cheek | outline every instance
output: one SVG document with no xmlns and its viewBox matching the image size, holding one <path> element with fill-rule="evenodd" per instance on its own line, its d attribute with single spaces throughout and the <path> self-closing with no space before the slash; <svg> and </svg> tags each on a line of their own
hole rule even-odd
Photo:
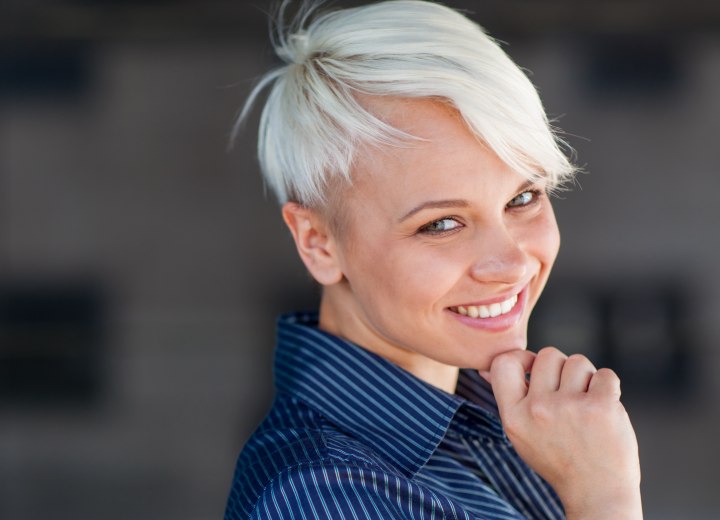
<svg viewBox="0 0 720 520">
<path fill-rule="evenodd" d="M 427 303 L 443 296 L 456 282 L 462 270 L 462 264 L 448 249 L 415 247 L 394 256 L 390 261 L 390 268 L 395 274 L 396 288 L 407 293 L 399 296 L 420 303 Z"/>
<path fill-rule="evenodd" d="M 408 309 L 421 307 L 430 308 L 449 291 L 463 271 L 463 263 L 457 256 L 448 250 L 422 244 L 411 238 L 396 240 L 366 242 L 357 249 L 358 253 L 353 257 L 347 273 L 354 292 L 371 309 L 390 309 L 396 314 Z"/>
<path fill-rule="evenodd" d="M 381 300 L 386 292 L 393 289 L 392 285 L 398 283 L 398 275 L 404 271 L 397 263 L 392 261 L 384 241 L 376 238 L 374 239 L 355 233 L 352 241 L 342 248 L 342 270 L 353 293 L 363 301 Z"/>
</svg>

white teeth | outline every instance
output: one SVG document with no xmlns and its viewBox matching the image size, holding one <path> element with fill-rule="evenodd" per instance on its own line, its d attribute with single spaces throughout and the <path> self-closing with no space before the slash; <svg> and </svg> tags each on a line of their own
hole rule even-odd
<svg viewBox="0 0 720 520">
<path fill-rule="evenodd" d="M 488 306 L 483 305 L 477 306 L 460 306 L 456 308 L 457 312 L 462 315 L 469 316 L 472 318 L 482 318 L 495 317 L 510 312 L 514 307 L 518 300 L 518 296 L 516 295 L 502 302 L 492 304 Z"/>
<path fill-rule="evenodd" d="M 515 303 L 510 300 L 506 300 L 500 304 L 501 306 L 501 314 L 505 314 L 511 310 L 514 304 Z"/>
</svg>

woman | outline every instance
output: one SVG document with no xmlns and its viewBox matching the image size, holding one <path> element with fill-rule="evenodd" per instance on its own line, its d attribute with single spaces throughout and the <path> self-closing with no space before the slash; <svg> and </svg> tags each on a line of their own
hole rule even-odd
<svg viewBox="0 0 720 520">
<path fill-rule="evenodd" d="M 278 37 L 275 49 L 286 65 L 266 75 L 248 99 L 241 121 L 264 86 L 273 83 L 261 120 L 259 154 L 265 178 L 282 203 L 282 213 L 304 265 L 323 288 L 319 314 L 294 314 L 280 318 L 276 356 L 276 398 L 272 409 L 241 453 L 225 518 L 506 518 L 641 519 L 637 447 L 633 429 L 619 400 L 619 380 L 609 369 L 597 370 L 584 356 L 567 356 L 552 347 L 533 354 L 525 350 L 528 319 L 548 277 L 559 246 L 559 236 L 548 194 L 570 179 L 574 171 L 559 147 L 534 89 L 525 76 L 478 26 L 449 8 L 417 0 L 396 0 L 312 17 L 303 15 Z"/>
</svg>

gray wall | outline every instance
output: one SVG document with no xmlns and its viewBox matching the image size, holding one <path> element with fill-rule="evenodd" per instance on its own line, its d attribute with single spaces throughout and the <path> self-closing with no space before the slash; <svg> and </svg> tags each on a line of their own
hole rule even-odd
<svg viewBox="0 0 720 520">
<path fill-rule="evenodd" d="M 98 398 L 86 405 L 29 404 L 7 395 L 0 405 L 0 518 L 140 518 L 204 519 L 221 517 L 237 451 L 267 409 L 272 394 L 271 367 L 274 315 L 281 311 L 314 305 L 317 293 L 298 262 L 273 200 L 264 196 L 254 154 L 253 121 L 230 153 L 225 150 L 233 119 L 254 78 L 271 65 L 260 11 L 219 1 L 193 11 L 192 4 L 86 4 L 85 11 L 70 3 L 48 3 L 45 10 L 23 11 L 15 4 L 16 23 L 2 22 L 4 68 L 11 53 L 41 41 L 44 55 L 53 55 L 53 46 L 81 41 L 87 73 L 75 88 L 19 86 L 6 78 L 0 89 L 0 280 L 19 285 L 57 280 L 85 280 L 100 288 L 106 303 L 106 339 L 102 352 Z M 671 14 L 653 24 L 638 14 L 636 1 L 607 11 L 548 1 L 545 11 L 526 1 L 472 6 L 491 33 L 510 42 L 507 51 L 532 74 L 550 113 L 556 116 L 589 173 L 580 177 L 581 186 L 555 202 L 564 243 L 554 275 L 561 286 L 676 284 L 688 297 L 684 323 L 692 372 L 678 392 L 656 384 L 630 392 L 628 405 L 640 439 L 648 519 L 714 519 L 720 509 L 717 486 L 720 386 L 715 375 L 720 367 L 720 300 L 719 179 L 720 149 L 720 26 L 695 3 L 696 18 L 685 14 L 674 31 L 666 32 Z M 618 78 L 602 66 L 603 51 L 630 35 L 626 50 L 650 43 L 667 59 L 638 79 L 629 70 Z M 569 330 L 561 315 L 554 320 L 560 332 Z M 615 14 L 599 25 L 598 12 Z M 641 353 L 652 366 L 653 350 Z"/>
</svg>

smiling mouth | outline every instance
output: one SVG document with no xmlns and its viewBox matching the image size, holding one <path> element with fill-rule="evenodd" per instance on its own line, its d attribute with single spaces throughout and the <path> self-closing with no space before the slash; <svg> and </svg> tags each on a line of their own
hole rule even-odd
<svg viewBox="0 0 720 520">
<path fill-rule="evenodd" d="M 518 295 L 516 294 L 506 300 L 488 305 L 474 305 L 451 307 L 450 310 L 464 316 L 468 316 L 472 318 L 479 318 L 483 319 L 488 318 L 494 318 L 509 313 L 514 308 L 518 301 Z"/>
</svg>

